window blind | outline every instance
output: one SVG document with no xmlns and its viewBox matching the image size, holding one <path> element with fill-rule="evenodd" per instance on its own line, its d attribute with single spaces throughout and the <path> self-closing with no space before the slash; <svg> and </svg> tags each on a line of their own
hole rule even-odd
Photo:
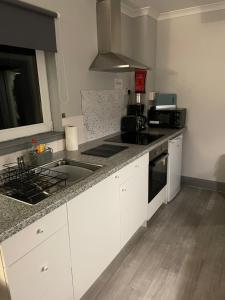
<svg viewBox="0 0 225 300">
<path fill-rule="evenodd" d="M 55 24 L 55 18 L 57 18 L 57 13 L 31 5 L 21 1 L 15 0 L 0 0 L 0 44 L 5 45 L 46 51 L 53 52 L 57 51 L 56 43 Z"/>
</svg>

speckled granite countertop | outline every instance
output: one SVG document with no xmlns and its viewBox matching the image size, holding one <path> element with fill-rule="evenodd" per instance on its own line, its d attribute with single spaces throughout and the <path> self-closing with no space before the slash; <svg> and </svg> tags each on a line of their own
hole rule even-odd
<svg viewBox="0 0 225 300">
<path fill-rule="evenodd" d="M 62 158 L 67 158 L 79 161 L 103 165 L 103 167 L 85 179 L 74 184 L 68 187 L 37 204 L 35 206 L 31 206 L 6 197 L 7 196 L 0 195 L 0 243 L 24 228 L 72 199 L 81 193 L 109 176 L 141 156 L 168 140 L 178 135 L 184 131 L 182 130 L 168 129 L 147 129 L 143 132 L 159 133 L 164 135 L 163 137 L 147 146 L 126 144 L 129 148 L 110 158 L 105 158 L 83 155 L 80 152 L 91 148 L 106 142 L 104 141 L 107 137 L 86 143 L 80 146 L 79 151 L 71 152 L 59 152 L 54 155 L 54 160 Z M 117 135 L 118 133 L 110 136 Z"/>
</svg>

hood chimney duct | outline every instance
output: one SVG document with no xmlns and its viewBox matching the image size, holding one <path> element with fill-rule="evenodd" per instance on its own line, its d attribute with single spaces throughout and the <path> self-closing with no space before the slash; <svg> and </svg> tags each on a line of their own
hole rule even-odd
<svg viewBox="0 0 225 300">
<path fill-rule="evenodd" d="M 148 69 L 150 68 L 129 58 L 121 54 L 121 44 L 122 40 L 121 33 L 121 0 L 97 0 L 96 4 L 97 18 L 97 24 L 98 46 L 98 54 L 94 61 L 90 67 L 90 70 L 94 71 L 111 72 L 128 72 L 135 71 L 135 69 Z"/>
</svg>

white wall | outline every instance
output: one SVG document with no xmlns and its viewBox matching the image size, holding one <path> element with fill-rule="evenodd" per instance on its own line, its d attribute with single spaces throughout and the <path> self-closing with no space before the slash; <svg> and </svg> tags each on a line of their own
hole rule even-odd
<svg viewBox="0 0 225 300">
<path fill-rule="evenodd" d="M 124 78 L 124 88 L 128 88 L 132 87 L 130 80 L 134 80 L 134 74 L 118 74 L 95 72 L 89 72 L 89 67 L 97 53 L 97 37 L 96 14 L 96 0 L 25 0 L 26 2 L 52 10 L 59 12 L 60 16 L 57 26 L 57 42 L 59 47 L 58 58 L 60 92 L 61 102 L 61 110 L 66 113 L 67 117 L 81 115 L 81 98 L 80 94 L 81 90 L 99 90 L 114 89 L 114 78 Z M 154 81 L 155 75 L 154 71 L 155 63 L 156 31 L 156 20 L 148 16 L 132 18 L 122 14 L 122 53 L 143 63 L 148 65 L 153 68 L 153 72 L 149 73 L 147 84 L 147 91 L 154 88 Z"/>
<path fill-rule="evenodd" d="M 89 67 L 97 53 L 97 36 L 96 13 L 96 0 L 26 0 L 26 2 L 58 12 L 60 15 L 59 21 L 57 21 L 57 34 L 58 52 L 57 56 L 58 60 L 60 93 L 61 103 L 61 110 L 66 113 L 67 117 L 81 115 L 81 90 L 114 89 L 114 78 L 120 77 L 124 78 L 124 87 L 129 87 L 130 81 L 129 82 L 130 76 L 126 74 L 121 75 L 109 73 L 93 72 L 89 72 Z M 130 29 L 123 28 L 125 31 Z"/>
<path fill-rule="evenodd" d="M 134 18 L 129 17 L 124 15 L 122 20 L 123 22 L 123 33 L 122 37 L 123 41 L 123 53 L 140 62 L 150 67 L 152 70 L 148 72 L 146 84 L 146 98 L 148 98 L 148 92 L 155 90 L 155 77 L 156 57 L 157 25 L 157 21 L 151 17 L 146 15 Z M 134 72 L 131 76 L 131 88 L 134 88 Z"/>
<path fill-rule="evenodd" d="M 132 31 L 132 57 L 137 60 L 143 63 L 153 69 L 150 72 L 149 70 L 146 85 L 146 93 L 148 96 L 148 92 L 154 90 L 155 86 L 155 73 L 156 57 L 157 25 L 157 21 L 151 17 L 146 15 L 146 16 L 139 17 L 133 18 Z"/>
<path fill-rule="evenodd" d="M 124 82 L 123 89 L 132 87 L 131 80 L 134 81 L 134 73 L 123 74 L 123 75 L 110 73 L 92 72 L 88 70 L 90 65 L 97 53 L 96 0 L 22 0 L 29 3 L 58 12 L 61 17 L 56 21 L 57 41 L 58 45 L 57 62 L 57 66 L 59 75 L 58 80 L 60 91 L 60 101 L 61 111 L 66 113 L 67 118 L 62 120 L 63 126 L 74 125 L 78 127 L 79 131 L 79 143 L 86 142 L 86 128 L 84 127 L 81 106 L 81 90 L 99 90 L 104 91 L 108 89 L 114 89 L 114 78 L 123 78 Z M 148 16 L 133 18 L 122 14 L 122 53 L 150 66 L 154 68 L 155 64 L 156 32 L 156 21 Z M 147 85 L 147 90 L 154 87 L 154 70 L 149 77 Z M 61 117 L 57 108 L 54 114 L 54 122 L 58 122 L 61 127 Z M 13 156 L 10 155 L 3 158 L 6 162 L 13 160 Z M 62 141 L 60 141 L 60 147 L 53 147 L 56 151 L 62 148 Z M 52 66 L 50 66 L 50 73 L 52 70 Z M 55 86 L 55 81 L 51 84 Z M 55 103 L 56 98 L 52 100 Z"/>
<path fill-rule="evenodd" d="M 225 182 L 225 70 L 225 10 L 200 14 L 159 21 L 158 26 L 157 53 L 157 67 L 156 88 L 162 92 L 174 92 L 178 93 L 178 103 L 180 107 L 187 107 L 188 111 L 187 130 L 185 134 L 184 148 L 183 175 L 198 178 Z"/>
</svg>

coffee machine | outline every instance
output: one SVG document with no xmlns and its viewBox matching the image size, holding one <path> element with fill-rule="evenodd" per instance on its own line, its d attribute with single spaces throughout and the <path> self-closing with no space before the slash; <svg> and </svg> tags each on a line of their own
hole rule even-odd
<svg viewBox="0 0 225 300">
<path fill-rule="evenodd" d="M 131 91 L 128 91 L 129 103 L 127 109 L 127 116 L 123 117 L 121 121 L 121 130 L 123 131 L 134 132 L 138 132 L 145 129 L 146 127 L 147 119 L 145 115 L 144 114 L 145 107 L 144 103 L 144 99 L 146 91 L 146 84 L 147 70 L 137 69 L 136 69 L 134 74 L 135 76 L 135 81 L 134 79 L 135 87 L 135 92 L 131 94 Z"/>
</svg>

